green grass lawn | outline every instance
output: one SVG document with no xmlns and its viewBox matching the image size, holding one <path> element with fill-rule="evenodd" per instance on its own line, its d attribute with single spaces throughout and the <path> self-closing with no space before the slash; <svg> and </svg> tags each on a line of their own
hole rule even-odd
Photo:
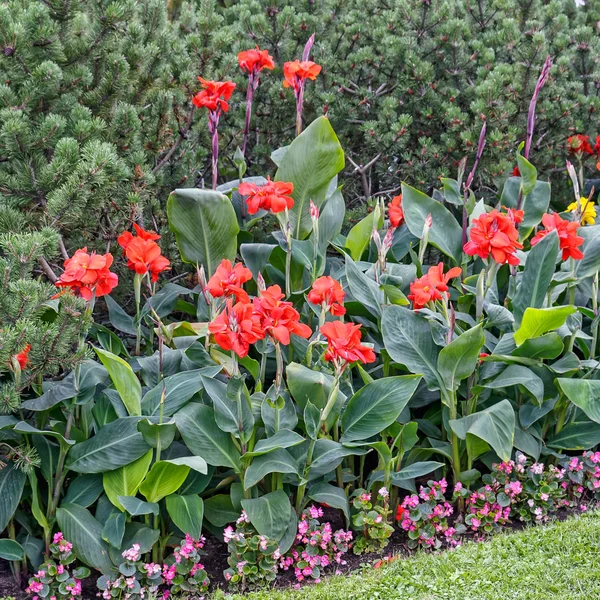
<svg viewBox="0 0 600 600">
<path fill-rule="evenodd" d="M 500 535 L 485 543 L 469 543 L 455 550 L 432 554 L 421 553 L 414 557 L 396 561 L 381 569 L 365 569 L 353 575 L 332 577 L 317 585 L 307 586 L 302 589 L 278 592 L 271 590 L 245 595 L 224 595 L 220 592 L 216 597 L 231 600 L 442 600 L 600 600 L 600 511 L 544 526 L 534 527 L 518 533 Z"/>
</svg>

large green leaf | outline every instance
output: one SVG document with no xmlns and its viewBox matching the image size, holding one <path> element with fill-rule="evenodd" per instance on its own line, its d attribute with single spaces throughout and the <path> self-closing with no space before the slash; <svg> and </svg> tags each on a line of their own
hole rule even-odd
<svg viewBox="0 0 600 600">
<path fill-rule="evenodd" d="M 204 504 L 204 513 L 207 520 L 213 525 L 217 527 L 223 527 L 229 523 L 234 522 L 240 515 L 240 511 L 234 508 L 230 495 L 218 494 L 207 499 Z"/>
<path fill-rule="evenodd" d="M 527 340 L 517 348 L 512 351 L 511 355 L 517 357 L 525 357 L 531 359 L 554 359 L 561 355 L 564 348 L 564 344 L 561 337 L 555 331 L 541 336 Z"/>
<path fill-rule="evenodd" d="M 530 249 L 520 283 L 513 301 L 513 310 L 517 327 L 527 307 L 538 308 L 542 307 L 555 270 L 559 247 L 559 242 L 557 233 L 553 231 Z"/>
<path fill-rule="evenodd" d="M 181 495 L 173 494 L 166 497 L 166 508 L 169 515 L 174 524 L 185 534 L 189 534 L 195 539 L 199 539 L 201 535 L 204 510 L 203 500 L 197 495 Z"/>
<path fill-rule="evenodd" d="M 102 539 L 110 544 L 109 545 L 115 548 L 120 548 L 122 543 L 123 537 L 125 533 L 125 514 L 121 512 L 115 512 L 110 514 L 103 527 L 102 532 Z"/>
<path fill-rule="evenodd" d="M 462 228 L 452 213 L 439 202 L 410 186 L 402 183 L 402 204 L 407 225 L 411 233 L 418 238 L 422 237 L 424 225 L 428 215 L 432 215 L 432 226 L 429 233 L 429 242 L 459 264 L 462 256 Z"/>
<path fill-rule="evenodd" d="M 600 426 L 597 422 L 574 422 L 567 425 L 555 436 L 551 439 L 547 441 L 547 445 L 552 448 L 562 450 L 586 450 L 594 447 L 600 443 Z"/>
<path fill-rule="evenodd" d="M 169 226 L 173 232 L 183 260 L 194 265 L 203 265 L 208 276 L 212 275 L 222 259 L 234 260 L 237 249 L 237 236 L 239 229 L 235 211 L 228 197 L 217 191 L 193 188 L 175 190 L 170 194 L 167 203 L 167 211 Z"/>
<path fill-rule="evenodd" d="M 288 526 L 292 509 L 287 495 L 283 490 L 278 490 L 255 499 L 245 499 L 241 501 L 242 506 L 248 516 L 249 520 L 256 529 L 260 535 L 263 535 L 270 539 L 278 542 L 283 536 Z"/>
<path fill-rule="evenodd" d="M 308 497 L 314 501 L 320 503 L 325 504 L 330 507 L 342 510 L 348 520 L 350 517 L 350 510 L 347 496 L 344 490 L 325 482 L 317 482 L 309 487 Z"/>
<path fill-rule="evenodd" d="M 145 497 L 148 502 L 157 502 L 167 496 L 176 492 L 182 486 L 191 468 L 186 465 L 180 464 L 175 464 L 165 461 L 158 461 L 152 465 L 152 467 L 139 488 L 140 493 Z"/>
<path fill-rule="evenodd" d="M 580 280 L 594 275 L 600 268 L 600 224 L 592 227 L 588 226 L 579 228 L 576 235 L 583 237 L 585 241 L 583 245 L 580 249 L 583 253 L 584 257 L 576 262 L 575 273 Z"/>
<path fill-rule="evenodd" d="M 354 298 L 368 309 L 370 313 L 377 317 L 381 316 L 381 306 L 384 302 L 384 295 L 378 284 L 371 278 L 360 270 L 350 256 L 346 256 L 346 276 L 350 292 Z"/>
<path fill-rule="evenodd" d="M 148 471 L 154 451 L 150 450 L 143 455 L 143 456 L 129 464 L 112 471 L 108 471 L 103 474 L 103 485 L 105 493 L 113 505 L 122 511 L 125 509 L 118 499 L 121 496 L 135 496 Z"/>
<path fill-rule="evenodd" d="M 268 474 L 273 473 L 294 473 L 299 475 L 298 467 L 297 463 L 287 450 L 281 448 L 257 457 L 252 462 L 245 473 L 244 482 L 245 489 L 248 489 L 255 485 Z"/>
<path fill-rule="evenodd" d="M 121 358 L 111 353 L 99 348 L 94 348 L 100 360 L 108 372 L 112 381 L 122 400 L 130 416 L 137 416 L 141 415 L 141 384 L 128 363 Z"/>
<path fill-rule="evenodd" d="M 124 417 L 110 423 L 101 428 L 96 435 L 84 442 L 76 444 L 69 452 L 67 460 L 67 466 L 70 470 L 82 473 L 103 473 L 109 470 L 113 470 L 130 463 L 139 458 L 148 451 L 149 447 L 144 440 L 142 435 L 137 429 L 138 417 Z"/>
<path fill-rule="evenodd" d="M 369 438 L 379 433 L 394 422 L 408 403 L 415 391 L 421 379 L 421 375 L 405 375 L 407 376 L 388 377 L 376 380 L 366 385 L 350 398 L 343 413 L 341 422 L 343 433 L 341 441 L 345 443 Z"/>
<path fill-rule="evenodd" d="M 70 482 L 65 496 L 62 502 L 67 503 L 78 504 L 86 508 L 95 503 L 98 498 L 103 492 L 103 479 L 101 474 L 84 474 L 77 477 Z"/>
<path fill-rule="evenodd" d="M 546 308 L 542 309 L 534 308 L 526 308 L 520 326 L 514 334 L 514 340 L 518 347 L 527 340 L 533 338 L 543 335 L 549 331 L 557 329 L 564 324 L 568 316 L 576 312 L 575 306 L 560 306 L 558 307 Z"/>
<path fill-rule="evenodd" d="M 204 458 L 207 463 L 216 466 L 223 466 L 232 468 L 237 472 L 241 471 L 240 456 L 232 440 L 231 436 L 220 429 L 215 420 L 214 410 L 206 405 L 194 404 L 189 404 L 174 415 L 178 428 L 185 443 L 193 453 Z"/>
<path fill-rule="evenodd" d="M 440 351 L 438 358 L 437 368 L 448 390 L 457 390 L 462 380 L 470 376 L 476 368 L 480 352 L 485 340 L 481 325 L 478 325 L 466 331 L 455 339 Z"/>
<path fill-rule="evenodd" d="M 341 232 L 345 213 L 345 203 L 339 188 L 333 194 L 326 199 L 325 205 L 321 208 L 318 224 L 319 250 L 321 254 L 325 255 L 327 248 L 333 239 Z"/>
<path fill-rule="evenodd" d="M 10 561 L 18 561 L 23 559 L 25 555 L 23 547 L 16 540 L 5 538 L 0 540 L 0 558 Z"/>
<path fill-rule="evenodd" d="M 24 487 L 26 479 L 25 473 L 16 467 L 13 462 L 8 462 L 0 471 L 0 533 L 5 529 L 9 521 L 13 516 L 19 504 Z"/>
<path fill-rule="evenodd" d="M 257 442 L 252 452 L 248 452 L 244 454 L 244 458 L 248 458 L 261 455 L 266 454 L 280 448 L 286 448 L 296 446 L 304 442 L 305 440 L 302 436 L 288 429 L 281 429 L 272 436 L 261 440 Z"/>
<path fill-rule="evenodd" d="M 289 389 L 291 394 L 298 405 L 303 410 L 309 400 L 318 408 L 322 410 L 325 406 L 333 384 L 333 377 L 323 372 L 311 369 L 301 364 L 292 362 L 286 366 L 286 377 Z"/>
<path fill-rule="evenodd" d="M 526 158 L 522 156 L 520 152 L 525 144 L 521 143 L 517 151 L 516 155 L 518 168 L 520 173 L 521 187 L 524 196 L 529 195 L 534 190 L 537 179 L 537 170 Z"/>
<path fill-rule="evenodd" d="M 106 574 L 114 568 L 109 556 L 108 545 L 102 538 L 102 526 L 87 509 L 75 504 L 63 504 L 57 511 L 57 520 L 64 537 L 72 543 L 75 555 L 84 563 L 89 566 L 98 569 Z"/>
<path fill-rule="evenodd" d="M 439 468 L 444 466 L 444 463 L 433 461 L 423 461 L 421 462 L 416 462 L 409 465 L 394 473 L 393 478 L 397 480 L 402 480 L 411 479 L 423 476 Z"/>
<path fill-rule="evenodd" d="M 401 306 L 389 306 L 384 308 L 381 327 L 385 347 L 388 353 L 393 360 L 406 366 L 410 372 L 423 375 L 431 391 L 442 387 L 441 376 L 437 369 L 438 356 L 440 349 L 434 342 L 428 321 L 413 311 Z"/>
<path fill-rule="evenodd" d="M 307 237 L 312 228 L 312 224 L 309 211 L 309 203 L 311 199 L 319 208 L 325 199 L 331 180 L 345 167 L 344 154 L 341 146 L 329 121 L 326 117 L 319 117 L 304 130 L 292 143 L 287 149 L 275 176 L 275 180 L 293 183 L 294 189 L 292 195 L 295 204 L 289 212 L 293 238 L 302 239 Z"/>
<path fill-rule="evenodd" d="M 118 496 L 117 500 L 125 509 L 128 513 L 134 516 L 150 514 L 159 515 L 159 505 L 156 503 L 151 503 L 143 501 L 137 497 L 129 496 Z"/>
<path fill-rule="evenodd" d="M 366 454 L 368 450 L 359 447 L 343 445 L 330 439 L 322 438 L 316 441 L 314 450 L 312 463 L 310 468 L 309 481 L 317 479 L 328 473 L 332 472 L 342 461 L 347 456 Z"/>
<path fill-rule="evenodd" d="M 369 245 L 374 227 L 378 229 L 380 214 L 379 203 L 374 210 L 352 227 L 347 236 L 345 246 L 348 249 L 353 260 L 357 261 L 361 259 L 362 255 Z"/>
<path fill-rule="evenodd" d="M 562 391 L 572 403 L 584 411 L 584 412 L 593 422 L 600 423 L 600 380 L 576 379 L 560 378 L 555 381 Z"/>
<path fill-rule="evenodd" d="M 467 440 L 467 434 L 473 435 L 487 442 L 495 451 L 501 459 L 506 461 L 510 459 L 514 439 L 515 419 L 515 414 L 510 401 L 504 400 L 486 409 L 459 419 L 449 421 L 450 427 L 460 439 Z"/>
<path fill-rule="evenodd" d="M 531 395 L 541 403 L 544 396 L 544 385 L 542 380 L 533 370 L 521 365 L 510 365 L 491 382 L 488 382 L 483 386 L 492 389 L 511 388 L 516 385 L 521 385 L 527 389 Z"/>
</svg>

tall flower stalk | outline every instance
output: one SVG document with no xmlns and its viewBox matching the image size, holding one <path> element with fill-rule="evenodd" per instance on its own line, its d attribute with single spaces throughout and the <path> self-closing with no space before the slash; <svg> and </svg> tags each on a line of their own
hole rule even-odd
<svg viewBox="0 0 600 600">
<path fill-rule="evenodd" d="M 485 137 L 487 128 L 487 124 L 484 120 L 480 133 L 475 161 L 466 181 L 464 188 L 462 223 L 462 239 L 463 247 L 467 242 L 468 217 L 467 204 L 475 173 L 483 153 L 486 143 Z"/>
<path fill-rule="evenodd" d="M 199 76 L 198 78 L 202 85 L 203 89 L 193 97 L 193 104 L 199 108 L 205 107 L 209 110 L 208 122 L 208 126 L 212 141 L 211 147 L 212 151 L 212 188 L 216 190 L 218 178 L 218 125 L 221 114 L 228 111 L 229 107 L 228 101 L 232 94 L 236 84 L 230 81 L 223 82 L 206 80 Z"/>
</svg>

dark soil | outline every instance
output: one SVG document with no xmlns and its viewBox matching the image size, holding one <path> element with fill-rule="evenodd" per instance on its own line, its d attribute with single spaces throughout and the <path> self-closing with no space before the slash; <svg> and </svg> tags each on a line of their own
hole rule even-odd
<svg viewBox="0 0 600 600">
<path fill-rule="evenodd" d="M 399 557 L 407 557 L 412 553 L 407 544 L 408 539 L 404 531 L 396 529 L 392 535 L 389 543 L 383 553 L 369 553 L 356 556 L 351 550 L 345 557 L 347 564 L 339 569 L 345 574 L 348 574 L 365 566 L 379 567 L 384 563 Z M 227 584 L 223 576 L 223 571 L 228 568 L 226 544 L 209 533 L 206 537 L 205 554 L 203 562 L 211 582 L 211 589 L 218 588 L 227 589 Z M 31 574 L 23 575 L 21 586 L 17 585 L 10 568 L 10 563 L 5 560 L 0 560 L 0 597 L 13 597 L 17 600 L 24 600 L 28 597 L 24 590 L 27 585 L 27 579 Z M 324 509 L 323 521 L 330 521 L 334 530 L 346 527 L 340 512 L 332 509 Z M 88 600 L 96 599 L 96 582 L 98 575 L 94 574 L 83 582 L 83 599 Z M 293 586 L 296 582 L 293 570 L 279 572 L 275 587 L 284 588 Z M 554 519 L 562 521 L 577 511 L 562 509 L 555 514 Z M 519 531 L 525 528 L 527 524 L 517 521 L 506 527 L 506 530 Z M 463 541 L 469 541 L 474 538 L 473 534 L 464 534 Z"/>
</svg>

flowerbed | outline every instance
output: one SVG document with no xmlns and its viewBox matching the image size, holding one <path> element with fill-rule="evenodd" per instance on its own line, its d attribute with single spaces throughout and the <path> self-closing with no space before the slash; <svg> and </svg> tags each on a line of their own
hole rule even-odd
<svg viewBox="0 0 600 600">
<path fill-rule="evenodd" d="M 481 539 L 513 523 L 545 522 L 560 509 L 586 510 L 600 490 L 600 382 L 597 378 L 599 237 L 593 202 L 581 196 L 582 170 L 566 162 L 575 200 L 563 214 L 550 210 L 550 190 L 530 161 L 536 105 L 553 65 L 546 60 L 531 102 L 528 132 L 516 152 L 517 166 L 494 207 L 477 200 L 471 186 L 487 141 L 484 123 L 469 176 L 461 163 L 457 180 L 444 178 L 432 198 L 403 183 L 401 195 L 376 204 L 374 210 L 343 237 L 344 202 L 336 178 L 344 164 L 344 153 L 328 120 L 322 116 L 303 130 L 303 95 L 321 70 L 310 59 L 311 37 L 301 59 L 284 65 L 285 81 L 296 99 L 296 140 L 272 155 L 278 169 L 273 178 L 245 178 L 246 160 L 241 148 L 233 157 L 240 177 L 217 189 L 179 188 L 170 195 L 166 211 L 182 260 L 195 268 L 196 286 L 161 283 L 174 266 L 162 253 L 159 235 L 136 222 L 117 237 L 122 257 L 79 249 L 67 260 L 55 287 L 26 282 L 40 254 L 19 252 L 19 236 L 0 239 L 6 296 L 23 300 L 2 328 L 8 343 L 3 347 L 0 490 L 0 557 L 10 561 L 17 581 L 28 581 L 28 593 L 42 598 L 79 597 L 88 568 L 98 573 L 98 594 L 106 599 L 204 595 L 212 584 L 202 559 L 207 533 L 227 544 L 228 566 L 223 575 L 232 590 L 272 585 L 280 573 L 293 573 L 296 584 L 316 581 L 346 565 L 348 554 L 385 553 L 394 530 L 405 532 L 408 548 L 457 547 L 466 534 Z M 235 85 L 201 79 L 194 105 L 207 110 L 212 143 L 213 188 L 218 183 L 219 127 Z M 71 341 L 63 350 L 75 367 L 61 379 L 44 380 L 44 355 L 69 327 Z M 246 112 L 249 122 L 255 85 L 271 57 L 259 50 L 240 54 L 240 66 L 249 76 Z M 129 313 L 111 294 L 118 287 L 115 259 L 133 271 L 133 307 Z M 271 244 L 254 241 L 253 228 L 268 215 L 278 225 Z M 580 168 L 590 142 L 582 135 L 569 138 L 567 149 Z M 106 303 L 107 322 L 90 325 L 98 303 Z M 344 515 L 341 528 L 324 518 L 323 507 Z"/>
</svg>

